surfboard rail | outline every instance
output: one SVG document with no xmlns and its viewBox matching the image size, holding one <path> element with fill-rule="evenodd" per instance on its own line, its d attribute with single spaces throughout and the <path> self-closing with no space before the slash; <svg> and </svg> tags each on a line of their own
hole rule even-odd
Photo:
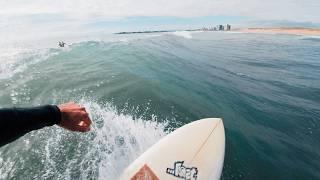
<svg viewBox="0 0 320 180">
<path fill-rule="evenodd" d="M 196 180 L 219 179 L 222 171 L 225 151 L 225 133 L 222 119 L 218 118 L 208 118 L 195 121 L 185 125 L 177 129 L 164 137 L 146 151 L 130 165 L 125 170 L 120 178 L 122 180 L 156 180 L 161 179 L 175 180 L 179 179 Z"/>
</svg>

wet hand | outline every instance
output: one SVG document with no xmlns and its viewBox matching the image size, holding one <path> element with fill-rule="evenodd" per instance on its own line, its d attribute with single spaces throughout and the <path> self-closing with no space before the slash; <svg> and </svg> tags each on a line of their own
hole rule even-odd
<svg viewBox="0 0 320 180">
<path fill-rule="evenodd" d="M 59 105 L 58 107 L 59 107 L 61 114 L 61 121 L 58 125 L 62 127 L 71 131 L 84 132 L 90 131 L 91 120 L 90 119 L 87 112 L 86 113 L 85 107 L 81 107 L 80 105 L 74 103 L 74 102 L 70 102 L 68 103 Z"/>
</svg>

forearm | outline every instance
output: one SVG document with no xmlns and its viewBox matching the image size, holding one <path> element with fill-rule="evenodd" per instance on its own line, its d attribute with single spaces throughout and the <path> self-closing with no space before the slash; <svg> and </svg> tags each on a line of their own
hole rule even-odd
<svg viewBox="0 0 320 180">
<path fill-rule="evenodd" d="M 17 139 L 18 138 L 31 131 L 43 128 L 43 127 L 50 126 L 60 123 L 61 119 L 61 114 L 59 109 L 57 106 L 49 105 L 42 106 L 31 108 L 12 108 L 0 109 L 0 146 L 2 146 Z"/>
</svg>

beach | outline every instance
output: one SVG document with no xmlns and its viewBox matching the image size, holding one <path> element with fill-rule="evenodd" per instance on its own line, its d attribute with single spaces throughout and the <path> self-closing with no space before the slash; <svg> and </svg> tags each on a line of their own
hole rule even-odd
<svg viewBox="0 0 320 180">
<path fill-rule="evenodd" d="M 320 36 L 320 29 L 302 28 L 243 28 L 245 29 L 240 29 L 234 30 L 234 31 L 250 33 L 263 33 L 280 34 L 284 34 L 301 35 L 319 36 Z"/>
</svg>

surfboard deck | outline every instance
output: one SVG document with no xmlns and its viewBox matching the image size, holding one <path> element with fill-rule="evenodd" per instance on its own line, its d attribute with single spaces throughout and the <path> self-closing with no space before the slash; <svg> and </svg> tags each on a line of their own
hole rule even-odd
<svg viewBox="0 0 320 180">
<path fill-rule="evenodd" d="M 225 134 L 222 119 L 216 118 L 209 118 L 192 122 L 177 129 L 163 138 L 145 152 L 126 168 L 120 178 L 122 180 L 175 180 L 179 179 L 196 180 L 219 179 L 222 171 L 225 151 Z"/>
</svg>

